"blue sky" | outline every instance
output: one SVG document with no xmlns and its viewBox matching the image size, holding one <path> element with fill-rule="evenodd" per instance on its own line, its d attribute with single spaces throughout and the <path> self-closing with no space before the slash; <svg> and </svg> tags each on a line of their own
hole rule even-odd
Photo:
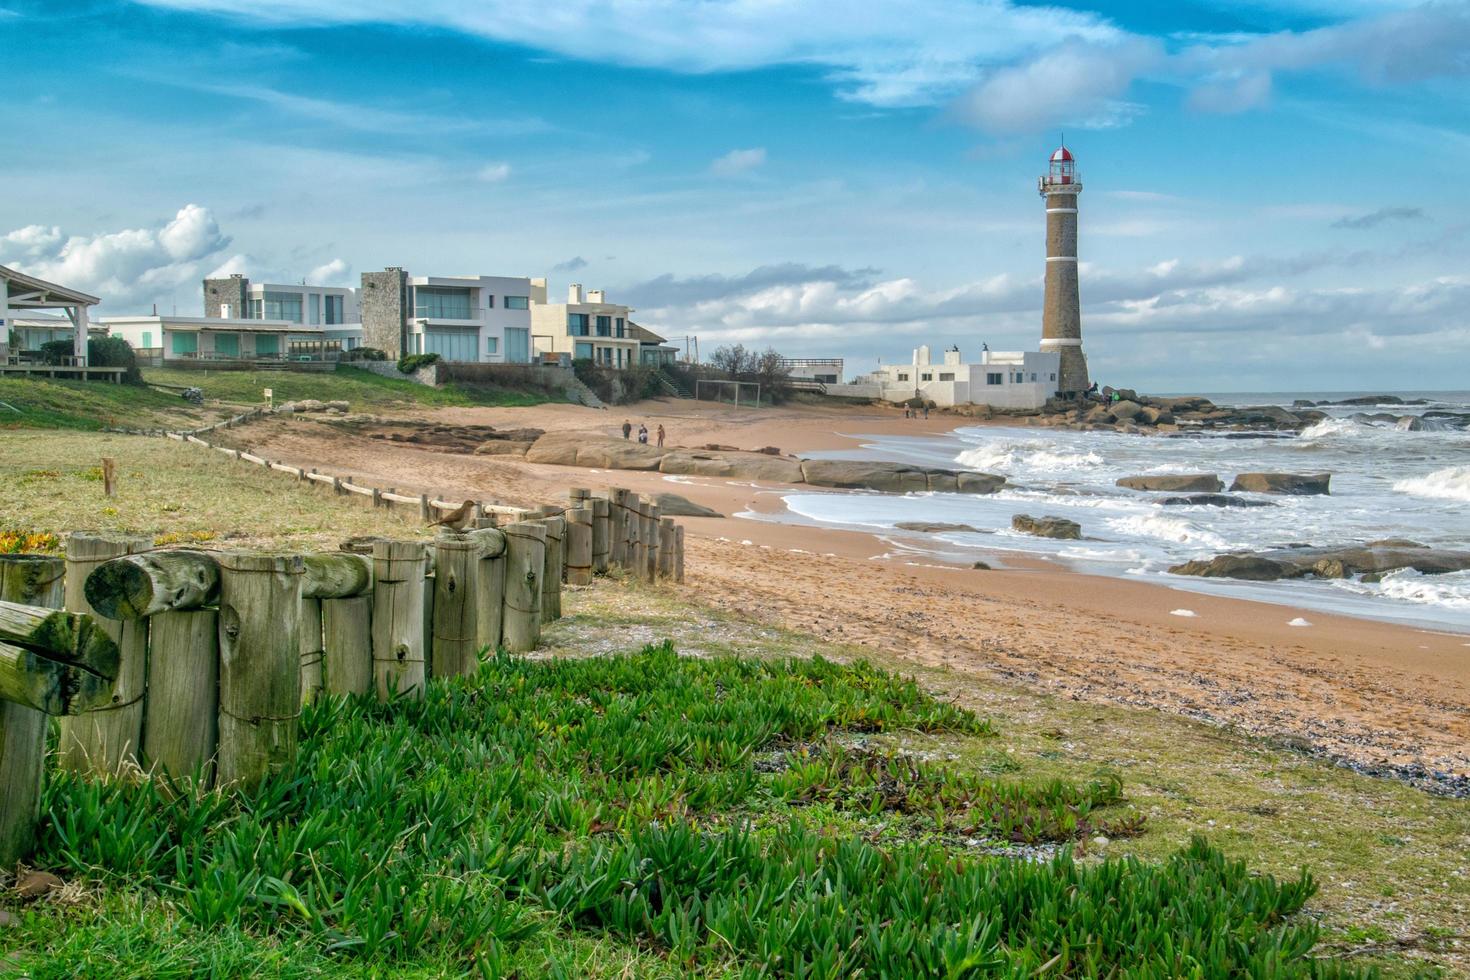
<svg viewBox="0 0 1470 980">
<path fill-rule="evenodd" d="M 1157 391 L 1470 387 L 1470 193 L 1470 3 L 1282 2 L 1019 3 L 996 1 L 561 0 L 558 4 L 461 0 L 74 0 L 0 0 L 6 131 L 15 135 L 0 158 L 0 261 L 100 294 L 107 312 L 199 311 L 201 277 L 226 270 L 284 281 L 312 278 L 353 284 L 360 272 L 398 264 L 420 273 L 550 275 L 554 291 L 577 280 L 638 307 L 637 319 L 677 340 L 698 334 L 703 352 L 733 340 L 795 355 L 848 357 L 850 370 L 906 357 L 916 344 L 1035 348 L 1040 320 L 1044 217 L 1034 182 L 1064 130 L 1085 181 L 1080 217 L 1085 341 L 1095 377 Z"/>
</svg>

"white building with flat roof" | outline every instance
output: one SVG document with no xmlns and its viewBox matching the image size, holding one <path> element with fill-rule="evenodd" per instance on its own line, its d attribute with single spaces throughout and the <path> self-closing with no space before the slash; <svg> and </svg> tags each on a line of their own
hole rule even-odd
<svg viewBox="0 0 1470 980">
<path fill-rule="evenodd" d="M 289 361 L 323 360 L 319 343 L 311 349 L 293 349 L 293 344 L 321 339 L 324 327 L 283 321 L 239 318 L 144 315 L 99 317 L 97 322 L 107 328 L 108 334 L 126 339 L 143 362 L 157 365 L 215 363 L 221 366 L 249 363 L 283 363 Z"/>
<path fill-rule="evenodd" d="M 598 366 L 623 369 L 642 363 L 642 340 L 629 327 L 632 310 L 629 306 L 608 302 L 602 289 L 585 290 L 580 283 L 569 284 L 566 302 L 558 303 L 549 302 L 547 282 L 543 277 L 530 280 L 532 292 L 532 321 L 534 342 L 537 354 L 554 353 L 567 354 L 574 360 L 591 361 Z"/>
<path fill-rule="evenodd" d="M 485 363 L 529 363 L 532 358 L 531 329 L 532 281 L 526 277 L 486 276 L 415 276 L 395 266 L 381 272 L 364 273 L 358 297 L 364 345 L 384 350 L 390 356 L 436 353 L 445 361 Z"/>
<path fill-rule="evenodd" d="M 916 348 L 909 364 L 885 365 L 849 384 L 827 385 L 828 394 L 876 398 L 896 403 L 917 397 L 945 407 L 968 404 L 988 405 L 994 408 L 1028 410 L 1039 409 L 1056 393 L 1060 356 L 1057 352 L 998 352 L 983 348 L 978 363 L 965 364 L 957 346 L 945 351 L 941 363 L 933 363 L 928 345 Z"/>
</svg>

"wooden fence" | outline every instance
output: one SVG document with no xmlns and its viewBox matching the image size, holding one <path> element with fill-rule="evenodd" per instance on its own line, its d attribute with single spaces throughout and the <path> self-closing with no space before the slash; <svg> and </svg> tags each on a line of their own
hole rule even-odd
<svg viewBox="0 0 1470 980">
<path fill-rule="evenodd" d="M 253 783 L 294 759 L 300 706 L 323 694 L 419 697 L 428 678 L 472 674 L 482 648 L 527 652 L 539 645 L 542 627 L 561 615 L 562 584 L 587 585 L 597 575 L 616 573 L 649 583 L 683 581 L 683 529 L 636 494 L 617 488 L 601 498 L 574 488 L 567 507 L 546 507 L 502 525 L 443 531 L 434 542 L 355 538 L 336 553 L 274 554 L 153 547 L 147 538 L 77 532 L 68 537 L 65 557 L 0 555 L 0 866 L 9 867 L 31 848 L 43 779 L 46 717 L 60 716 L 58 766 L 98 775 L 155 774 L 220 788 Z"/>
</svg>

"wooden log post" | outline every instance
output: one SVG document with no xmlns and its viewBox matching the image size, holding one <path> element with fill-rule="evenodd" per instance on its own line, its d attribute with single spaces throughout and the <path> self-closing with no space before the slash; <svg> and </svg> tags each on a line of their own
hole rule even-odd
<svg viewBox="0 0 1470 980">
<path fill-rule="evenodd" d="M 650 583 L 655 581 L 659 565 L 660 540 L 659 535 L 660 510 L 657 504 L 647 500 L 644 505 L 642 513 L 643 518 L 642 535 L 646 543 L 644 555 L 645 564 L 641 571 L 642 580 Z"/>
<path fill-rule="evenodd" d="M 566 529 L 566 582 L 570 585 L 585 586 L 591 584 L 593 571 L 592 549 L 593 545 L 593 509 L 583 506 L 568 511 Z"/>
<path fill-rule="evenodd" d="M 676 550 L 674 570 L 674 580 L 678 585 L 684 582 L 685 571 L 684 560 L 685 538 L 685 529 L 681 524 L 676 530 L 675 542 Z"/>
<path fill-rule="evenodd" d="M 305 598 L 334 599 L 362 595 L 371 591 L 373 582 L 373 562 L 366 554 L 347 552 L 315 553 L 302 556 L 303 566 L 302 592 Z"/>
<path fill-rule="evenodd" d="M 441 534 L 435 541 L 434 601 L 432 623 L 431 672 L 434 677 L 452 677 L 472 674 L 477 666 L 478 584 L 480 543 L 463 534 Z"/>
<path fill-rule="evenodd" d="M 433 553 L 431 546 L 425 543 L 425 576 L 423 582 L 423 625 L 422 648 L 424 656 L 424 675 L 426 680 L 433 676 L 432 654 L 434 629 L 435 584 Z"/>
<path fill-rule="evenodd" d="M 591 496 L 590 489 L 574 487 L 568 489 L 568 511 L 586 506 L 586 502 Z"/>
<path fill-rule="evenodd" d="M 429 495 L 425 493 L 421 493 L 419 499 L 420 516 L 421 520 L 427 523 L 432 519 L 433 515 Z"/>
<path fill-rule="evenodd" d="M 561 591 L 564 556 L 565 518 L 560 516 L 539 518 L 546 530 L 546 542 L 544 552 L 544 568 L 541 582 L 542 588 L 541 620 L 543 624 L 552 622 L 561 617 Z"/>
<path fill-rule="evenodd" d="M 492 528 L 483 528 L 467 536 L 479 545 L 476 581 L 476 650 L 485 649 L 492 654 L 500 647 L 502 638 L 506 573 L 506 536 L 502 531 Z"/>
<path fill-rule="evenodd" d="M 373 675 L 379 699 L 386 700 L 392 692 L 413 692 L 413 696 L 421 696 L 425 681 L 425 581 L 426 559 L 423 543 L 416 541 L 376 541 L 373 546 L 374 574 L 372 637 Z"/>
<path fill-rule="evenodd" d="M 372 616 L 375 598 L 368 594 L 322 600 L 323 648 L 325 671 L 325 690 L 332 695 L 364 695 L 373 688 L 373 647 Z"/>
<path fill-rule="evenodd" d="M 677 527 L 674 519 L 670 517 L 664 517 L 660 519 L 659 535 L 660 541 L 658 561 L 658 579 L 673 580 L 675 570 L 676 531 Z"/>
<path fill-rule="evenodd" d="M 637 493 L 630 492 L 626 498 L 625 512 L 626 516 L 625 531 L 627 542 L 624 569 L 630 575 L 638 578 L 640 569 L 646 560 L 642 539 L 642 504 Z"/>
<path fill-rule="evenodd" d="M 608 493 L 608 521 L 609 525 L 608 538 L 609 550 L 608 567 L 621 570 L 627 567 L 627 499 L 629 491 L 622 488 L 611 488 Z"/>
<path fill-rule="evenodd" d="M 117 620 L 135 620 L 162 612 L 192 609 L 217 602 L 219 589 L 219 569 L 215 556 L 202 551 L 180 549 L 149 552 L 116 558 L 96 566 L 87 577 L 84 584 L 85 599 L 98 615 Z"/>
<path fill-rule="evenodd" d="M 606 575 L 610 564 L 610 511 L 609 500 L 602 498 L 591 498 L 590 503 L 592 511 L 592 571 L 594 575 Z"/>
<path fill-rule="evenodd" d="M 10 869 L 31 851 L 39 815 L 44 776 L 47 715 L 34 708 L 0 699 L 0 791 L 0 868 Z M 56 609 L 61 608 L 64 598 L 64 559 L 56 556 L 13 555 L 0 557 L 0 600 Z"/>
<path fill-rule="evenodd" d="M 103 481 L 105 497 L 111 498 L 115 496 L 117 470 L 115 457 L 101 457 L 101 473 Z"/>
<path fill-rule="evenodd" d="M 300 556 L 227 552 L 220 555 L 220 599 L 218 625 L 220 674 L 217 779 L 220 787 L 249 786 L 289 765 L 295 757 L 301 700 L 301 591 L 304 566 Z"/>
<path fill-rule="evenodd" d="M 150 771 L 165 773 L 174 780 L 191 780 L 197 775 L 201 790 L 211 785 L 218 742 L 219 690 L 219 650 L 218 613 L 213 608 L 157 613 L 149 620 L 149 713 L 144 726 L 143 759 Z"/>
<path fill-rule="evenodd" d="M 98 623 L 116 644 L 119 658 L 118 672 L 108 702 L 61 720 L 61 734 L 58 753 L 60 765 L 70 771 L 114 774 L 138 762 L 145 709 L 147 646 L 147 620 L 114 621 L 103 619 Z M 94 568 L 113 558 L 150 549 L 152 542 L 148 537 L 92 534 L 76 532 L 67 541 L 65 584 L 65 607 L 68 611 L 91 614 L 95 611 L 85 596 L 85 583 Z"/>
<path fill-rule="evenodd" d="M 324 653 L 323 600 L 303 597 L 301 604 L 300 646 L 301 700 L 304 705 L 314 702 L 324 688 Z"/>
<path fill-rule="evenodd" d="M 546 544 L 546 527 L 540 523 L 519 522 L 505 526 L 506 547 L 502 646 L 511 653 L 524 653 L 535 649 L 540 639 L 542 588 L 541 579 L 544 572 Z"/>
</svg>

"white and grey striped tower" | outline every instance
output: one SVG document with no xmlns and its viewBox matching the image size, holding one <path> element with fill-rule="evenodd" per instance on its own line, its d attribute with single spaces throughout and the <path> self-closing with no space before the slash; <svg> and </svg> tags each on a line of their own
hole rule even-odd
<svg viewBox="0 0 1470 980">
<path fill-rule="evenodd" d="M 1089 387 L 1086 359 L 1082 349 L 1077 246 L 1077 204 L 1082 185 L 1072 153 L 1063 145 L 1052 154 L 1048 173 L 1039 179 L 1039 192 L 1045 201 L 1047 225 L 1044 306 L 1041 351 L 1060 353 L 1058 391 L 1063 394 L 1082 392 Z"/>
</svg>

